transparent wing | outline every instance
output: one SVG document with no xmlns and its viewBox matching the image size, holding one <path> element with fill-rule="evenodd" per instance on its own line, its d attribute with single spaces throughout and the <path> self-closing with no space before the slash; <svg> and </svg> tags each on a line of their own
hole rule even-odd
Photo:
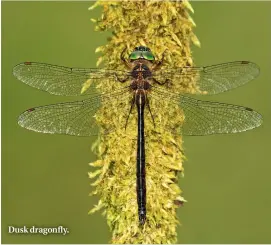
<svg viewBox="0 0 271 245">
<path fill-rule="evenodd" d="M 125 71 L 98 69 L 91 68 L 87 69 L 79 68 L 72 68 L 42 63 L 30 62 L 25 62 L 17 65 L 13 68 L 13 73 L 16 78 L 25 83 L 29 85 L 38 89 L 46 91 L 52 94 L 58 95 L 73 96 L 93 94 L 96 88 L 96 83 L 101 79 L 105 79 L 114 81 L 118 81 L 117 77 L 122 80 L 130 74 Z M 82 91 L 83 87 L 86 88 L 84 92 Z"/>
<path fill-rule="evenodd" d="M 174 80 L 181 83 L 186 84 L 193 78 L 196 82 L 196 84 L 201 92 L 204 92 L 208 94 L 215 94 L 227 91 L 234 88 L 241 86 L 258 76 L 260 71 L 259 67 L 254 63 L 246 61 L 237 61 L 233 62 L 225 63 L 209 66 L 201 67 L 186 67 L 166 70 L 162 70 L 154 73 L 153 76 L 156 79 L 162 81 L 166 79 Z"/>
<path fill-rule="evenodd" d="M 161 100 L 162 98 L 170 100 L 171 102 L 179 105 L 183 111 L 185 116 L 184 123 L 176 130 L 185 135 L 202 135 L 234 133 L 240 132 L 252 129 L 261 125 L 262 123 L 262 116 L 257 112 L 249 108 L 240 106 L 222 103 L 198 100 L 190 97 L 162 91 L 160 88 L 153 88 L 152 95 L 153 98 Z"/>
<path fill-rule="evenodd" d="M 95 116 L 96 112 L 102 107 L 108 106 L 112 111 L 112 107 L 111 103 L 113 99 L 119 103 L 119 106 L 129 101 L 130 94 L 127 89 L 124 91 L 120 91 L 109 95 L 105 94 L 80 101 L 70 102 L 37 107 L 29 109 L 21 114 L 18 119 L 18 124 L 23 127 L 38 132 L 56 134 L 65 134 L 79 136 L 86 136 L 97 135 L 100 130 L 101 124 L 98 125 Z M 112 130 L 110 123 L 107 124 L 107 130 Z"/>
</svg>

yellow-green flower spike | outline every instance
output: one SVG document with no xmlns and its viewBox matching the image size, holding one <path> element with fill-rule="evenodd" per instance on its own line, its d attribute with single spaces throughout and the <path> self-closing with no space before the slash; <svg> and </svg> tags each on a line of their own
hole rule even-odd
<svg viewBox="0 0 271 245">
<path fill-rule="evenodd" d="M 128 126 L 125 131 L 125 118 L 119 115 L 128 115 L 130 104 L 130 96 L 120 101 L 112 100 L 110 104 L 105 106 L 96 114 L 96 118 L 102 127 L 108 125 L 115 129 L 109 134 L 101 135 L 93 147 L 100 160 L 90 164 L 99 169 L 88 175 L 91 179 L 96 178 L 92 184 L 96 189 L 91 193 L 100 196 L 99 202 L 89 213 L 102 209 L 106 215 L 107 222 L 112 232 L 112 238 L 111 243 L 122 244 L 137 244 L 141 243 L 150 244 L 159 244 L 176 243 L 177 239 L 176 229 L 179 222 L 175 211 L 185 202 L 178 184 L 178 175 L 183 174 L 183 164 L 184 157 L 182 147 L 182 136 L 172 133 L 171 129 L 183 122 L 184 116 L 180 108 L 173 106 L 166 101 L 150 101 L 150 106 L 155 116 L 155 129 L 149 115 L 146 111 L 145 133 L 146 137 L 146 176 L 147 198 L 147 220 L 143 227 L 139 227 L 136 188 L 136 161 L 137 113 L 131 113 Z M 102 6 L 102 15 L 96 22 L 96 30 L 102 31 L 107 30 L 114 32 L 107 44 L 101 47 L 97 47 L 96 52 L 101 52 L 102 56 L 98 59 L 97 64 L 103 64 L 105 69 L 112 69 L 121 70 L 126 69 L 120 58 L 120 54 L 126 49 L 125 56 L 128 57 L 135 47 L 142 45 L 149 47 L 157 60 L 161 60 L 163 53 L 165 61 L 163 69 L 169 69 L 174 67 L 193 66 L 190 46 L 192 42 L 199 47 L 199 42 L 192 30 L 195 24 L 187 11 L 193 12 L 193 8 L 188 1 L 156 1 L 150 0 L 140 1 L 127 0 L 123 1 L 97 1 L 90 9 Z M 194 93 L 197 89 L 195 81 L 190 78 L 182 82 L 173 80 L 173 85 L 166 89 L 172 91 Z M 112 81 L 103 80 L 97 88 L 103 93 L 105 88 L 114 90 L 121 87 L 120 83 Z M 90 86 L 89 80 L 83 88 Z"/>
</svg>

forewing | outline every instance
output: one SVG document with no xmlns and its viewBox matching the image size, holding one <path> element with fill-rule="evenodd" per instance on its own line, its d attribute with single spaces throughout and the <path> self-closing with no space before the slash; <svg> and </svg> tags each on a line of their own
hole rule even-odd
<svg viewBox="0 0 271 245">
<path fill-rule="evenodd" d="M 218 134 L 235 133 L 244 131 L 252 129 L 261 125 L 262 123 L 262 116 L 257 112 L 249 108 L 240 106 L 222 103 L 198 100 L 187 96 L 179 95 L 172 93 L 165 93 L 158 89 L 154 89 L 152 97 L 156 99 L 167 99 L 175 104 L 177 103 L 183 111 L 185 119 L 183 125 L 176 129 L 177 131 L 184 135 L 203 135 Z"/>
<path fill-rule="evenodd" d="M 14 67 L 13 72 L 14 76 L 23 82 L 29 85 L 38 89 L 46 91 L 52 94 L 70 96 L 87 95 L 96 93 L 96 88 L 97 84 L 101 79 L 106 80 L 111 80 L 113 83 L 118 81 L 117 77 L 121 80 L 130 75 L 126 71 L 122 71 L 90 68 L 89 69 L 79 68 L 72 68 L 42 63 L 30 62 L 25 62 L 19 64 Z"/>
<path fill-rule="evenodd" d="M 259 67 L 254 63 L 247 61 L 234 61 L 236 62 L 231 62 L 214 65 L 210 66 L 200 67 L 186 67 L 166 70 L 162 70 L 154 73 L 153 76 L 158 80 L 163 80 L 168 79 L 178 83 L 186 85 L 193 79 L 196 83 L 198 90 L 196 93 L 201 94 L 216 94 L 230 90 L 238 87 L 243 85 L 258 76 L 260 71 Z"/>
<path fill-rule="evenodd" d="M 38 132 L 53 134 L 63 134 L 79 136 L 86 136 L 97 135 L 100 130 L 100 125 L 98 125 L 95 116 L 99 109 L 106 106 L 111 107 L 110 103 L 114 97 L 120 103 L 129 100 L 130 95 L 126 89 L 125 93 L 121 92 L 108 95 L 102 95 L 93 97 L 85 100 L 79 101 L 55 104 L 44 106 L 32 108 L 24 112 L 19 116 L 18 121 L 19 125 L 30 130 Z M 110 123 L 106 126 L 108 130 L 112 130 Z"/>
</svg>

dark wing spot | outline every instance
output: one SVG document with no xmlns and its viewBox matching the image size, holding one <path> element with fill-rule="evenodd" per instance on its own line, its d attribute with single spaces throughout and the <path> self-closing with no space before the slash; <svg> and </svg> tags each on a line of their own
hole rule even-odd
<svg viewBox="0 0 271 245">
<path fill-rule="evenodd" d="M 31 108 L 27 110 L 27 112 L 31 112 L 35 110 L 35 108 Z"/>
<path fill-rule="evenodd" d="M 25 65 L 31 65 L 33 63 L 31 62 L 24 62 Z"/>
<path fill-rule="evenodd" d="M 249 111 L 253 111 L 253 109 L 246 107 L 245 109 Z"/>
<path fill-rule="evenodd" d="M 174 200 L 174 204 L 178 206 L 179 207 L 183 206 L 184 204 L 184 202 L 179 200 Z"/>
<path fill-rule="evenodd" d="M 241 61 L 241 64 L 248 64 L 250 62 L 246 61 Z"/>
</svg>

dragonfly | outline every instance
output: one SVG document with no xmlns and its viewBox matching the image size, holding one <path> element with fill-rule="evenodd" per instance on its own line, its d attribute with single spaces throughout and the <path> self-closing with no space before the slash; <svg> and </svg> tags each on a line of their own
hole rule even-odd
<svg viewBox="0 0 271 245">
<path fill-rule="evenodd" d="M 90 68 L 74 68 L 34 62 L 26 62 L 16 65 L 13 70 L 14 76 L 21 81 L 30 86 L 47 92 L 51 94 L 70 96 L 88 95 L 89 97 L 82 100 L 48 105 L 31 108 L 22 113 L 18 119 L 18 124 L 27 129 L 43 133 L 82 136 L 97 135 L 101 129 L 95 115 L 104 106 L 110 108 L 116 101 L 121 103 L 128 101 L 129 110 L 125 111 L 125 123 L 122 128 L 127 127 L 130 115 L 134 110 L 137 114 L 137 130 L 136 185 L 139 225 L 144 225 L 147 218 L 146 203 L 145 140 L 145 111 L 148 110 L 155 127 L 155 120 L 151 107 L 151 101 L 167 101 L 181 109 L 185 116 L 183 122 L 177 125 L 177 133 L 184 135 L 203 135 L 236 133 L 256 128 L 262 124 L 262 115 L 250 108 L 223 103 L 199 100 L 185 94 L 181 91 L 169 89 L 173 80 L 181 83 L 186 80 L 195 79 L 198 89 L 195 94 L 217 94 L 243 85 L 259 75 L 259 67 L 254 63 L 247 61 L 236 61 L 208 66 L 196 67 L 167 68 L 163 70 L 164 58 L 156 59 L 150 48 L 143 46 L 137 46 L 125 59 L 125 50 L 121 53 L 120 58 L 126 68 L 122 70 Z M 98 84 L 103 84 L 103 79 L 120 86 L 116 89 L 107 88 L 102 92 L 97 89 Z M 111 133 L 114 129 L 112 124 L 102 133 Z"/>
</svg>

